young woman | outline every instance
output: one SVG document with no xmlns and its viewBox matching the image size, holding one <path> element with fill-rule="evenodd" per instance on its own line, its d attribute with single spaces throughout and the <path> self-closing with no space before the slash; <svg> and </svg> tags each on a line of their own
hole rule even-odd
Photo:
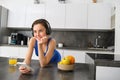
<svg viewBox="0 0 120 80">
<path fill-rule="evenodd" d="M 32 25 L 32 29 L 31 27 L 32 31 L 33 37 L 31 38 L 29 42 L 28 49 L 24 62 L 25 64 L 30 65 L 31 61 L 32 53 L 33 55 L 33 51 L 35 48 L 35 52 L 38 57 L 39 61 L 41 67 L 45 67 L 47 64 L 52 63 L 56 63 L 60 61 L 61 59 L 61 57 L 59 53 L 55 48 L 56 48 L 56 43 L 55 39 L 51 38 L 50 36 L 51 32 L 51 28 L 49 22 L 47 20 L 43 19 L 39 19 L 35 21 L 34 21 Z M 30 72 L 30 70 L 22 66 L 20 66 L 19 69 L 21 73 L 26 73 Z"/>
</svg>

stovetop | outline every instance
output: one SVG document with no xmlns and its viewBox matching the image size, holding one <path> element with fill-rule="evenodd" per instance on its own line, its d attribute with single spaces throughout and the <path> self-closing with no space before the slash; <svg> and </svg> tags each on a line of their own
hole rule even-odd
<svg viewBox="0 0 120 80">
<path fill-rule="evenodd" d="M 97 60 L 102 60 L 115 61 L 120 61 L 120 54 L 106 54 L 94 53 L 87 53 L 92 59 Z"/>
</svg>

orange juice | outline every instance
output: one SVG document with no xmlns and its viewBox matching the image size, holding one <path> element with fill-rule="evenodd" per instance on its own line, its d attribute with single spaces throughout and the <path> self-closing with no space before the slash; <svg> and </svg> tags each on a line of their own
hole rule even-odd
<svg viewBox="0 0 120 80">
<path fill-rule="evenodd" d="M 17 58 L 9 58 L 9 65 L 15 66 L 17 63 Z"/>
</svg>

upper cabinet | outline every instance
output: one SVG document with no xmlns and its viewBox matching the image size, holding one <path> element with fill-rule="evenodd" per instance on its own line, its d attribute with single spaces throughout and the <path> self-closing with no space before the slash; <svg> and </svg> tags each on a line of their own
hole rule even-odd
<svg viewBox="0 0 120 80">
<path fill-rule="evenodd" d="M 111 5 L 110 4 L 96 3 L 94 4 L 88 4 L 88 29 L 111 29 Z"/>
<path fill-rule="evenodd" d="M 65 28 L 65 4 L 55 3 L 57 4 L 46 4 L 46 18 L 49 22 L 52 28 Z"/>
<path fill-rule="evenodd" d="M 21 28 L 25 27 L 25 22 L 26 18 L 25 20 L 26 14 L 26 6 L 24 5 L 19 6 L 21 5 L 9 5 L 8 10 L 9 8 L 8 21 L 7 27 L 17 28 Z"/>
<path fill-rule="evenodd" d="M 87 29 L 87 4 L 70 4 L 72 3 L 68 4 L 67 3 L 65 4 L 57 3 L 55 4 L 46 4 L 46 18 L 50 23 L 52 28 L 69 29 Z"/>
<path fill-rule="evenodd" d="M 8 27 L 17 28 L 31 28 L 31 26 L 34 20 L 35 21 L 37 19 L 45 18 L 45 5 L 40 5 L 42 4 L 38 5 L 21 5 L 23 6 L 17 5 L 13 5 L 9 7 L 9 11 L 8 22 Z"/>
<path fill-rule="evenodd" d="M 81 4 L 77 3 L 79 4 L 66 4 L 66 23 L 65 28 L 70 29 L 87 29 L 87 4 Z"/>
<path fill-rule="evenodd" d="M 46 19 L 50 22 L 51 27 L 54 29 L 111 29 L 111 6 L 109 4 L 99 3 L 88 4 L 84 3 L 57 3 L 57 2 L 53 4 L 44 3 L 43 5 L 42 3 L 40 4 L 22 5 L 12 5 L 8 7 L 9 9 L 8 23 L 8 27 L 17 28 L 31 28 L 32 23 L 37 19 L 45 18 Z"/>
<path fill-rule="evenodd" d="M 43 4 L 39 4 L 35 5 L 27 5 L 26 8 L 26 21 L 25 25 L 29 28 L 31 28 L 33 22 L 37 19 L 45 18 L 45 5 Z"/>
</svg>

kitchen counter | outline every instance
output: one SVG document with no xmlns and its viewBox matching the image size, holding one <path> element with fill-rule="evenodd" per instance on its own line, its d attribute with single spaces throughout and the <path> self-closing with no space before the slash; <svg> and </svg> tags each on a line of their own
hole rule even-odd
<svg viewBox="0 0 120 80">
<path fill-rule="evenodd" d="M 97 66 L 102 66 L 115 67 L 120 67 L 120 54 L 104 54 L 94 53 L 96 54 L 92 53 L 87 53 L 86 58 L 86 60 L 88 63 L 92 63 L 96 65 Z M 87 59 L 91 59 L 92 60 L 87 60 Z"/>
<path fill-rule="evenodd" d="M 3 80 L 91 80 L 91 78 L 89 74 L 89 71 L 88 64 L 85 64 L 75 63 L 75 67 L 73 71 L 64 71 L 58 70 L 58 69 L 56 64 L 50 64 L 46 67 L 44 68 L 40 68 L 40 67 L 37 60 L 32 60 L 31 65 L 31 66 L 34 70 L 34 72 L 32 74 L 26 75 L 21 74 L 18 69 L 18 66 L 14 67 L 15 66 L 9 66 L 8 63 L 8 58 L 6 58 L 0 57 L 0 79 Z"/>
<path fill-rule="evenodd" d="M 96 54 L 92 53 L 86 53 L 85 60 L 85 62 L 89 64 L 89 70 L 91 70 L 90 73 L 91 71 L 91 76 L 94 76 L 93 80 L 96 80 L 96 74 L 97 68 L 98 66 L 103 67 L 107 67 L 120 68 L 120 54 L 104 54 L 94 53 Z"/>
<path fill-rule="evenodd" d="M 87 51 L 103 51 L 110 52 L 114 52 L 114 50 L 110 50 L 105 48 L 86 48 L 74 47 L 63 47 L 59 48 L 61 47 L 56 47 L 56 49 L 61 49 L 74 50 Z M 5 46 L 18 47 L 28 47 L 28 45 L 14 45 L 4 44 L 0 44 L 0 46 Z"/>
</svg>

